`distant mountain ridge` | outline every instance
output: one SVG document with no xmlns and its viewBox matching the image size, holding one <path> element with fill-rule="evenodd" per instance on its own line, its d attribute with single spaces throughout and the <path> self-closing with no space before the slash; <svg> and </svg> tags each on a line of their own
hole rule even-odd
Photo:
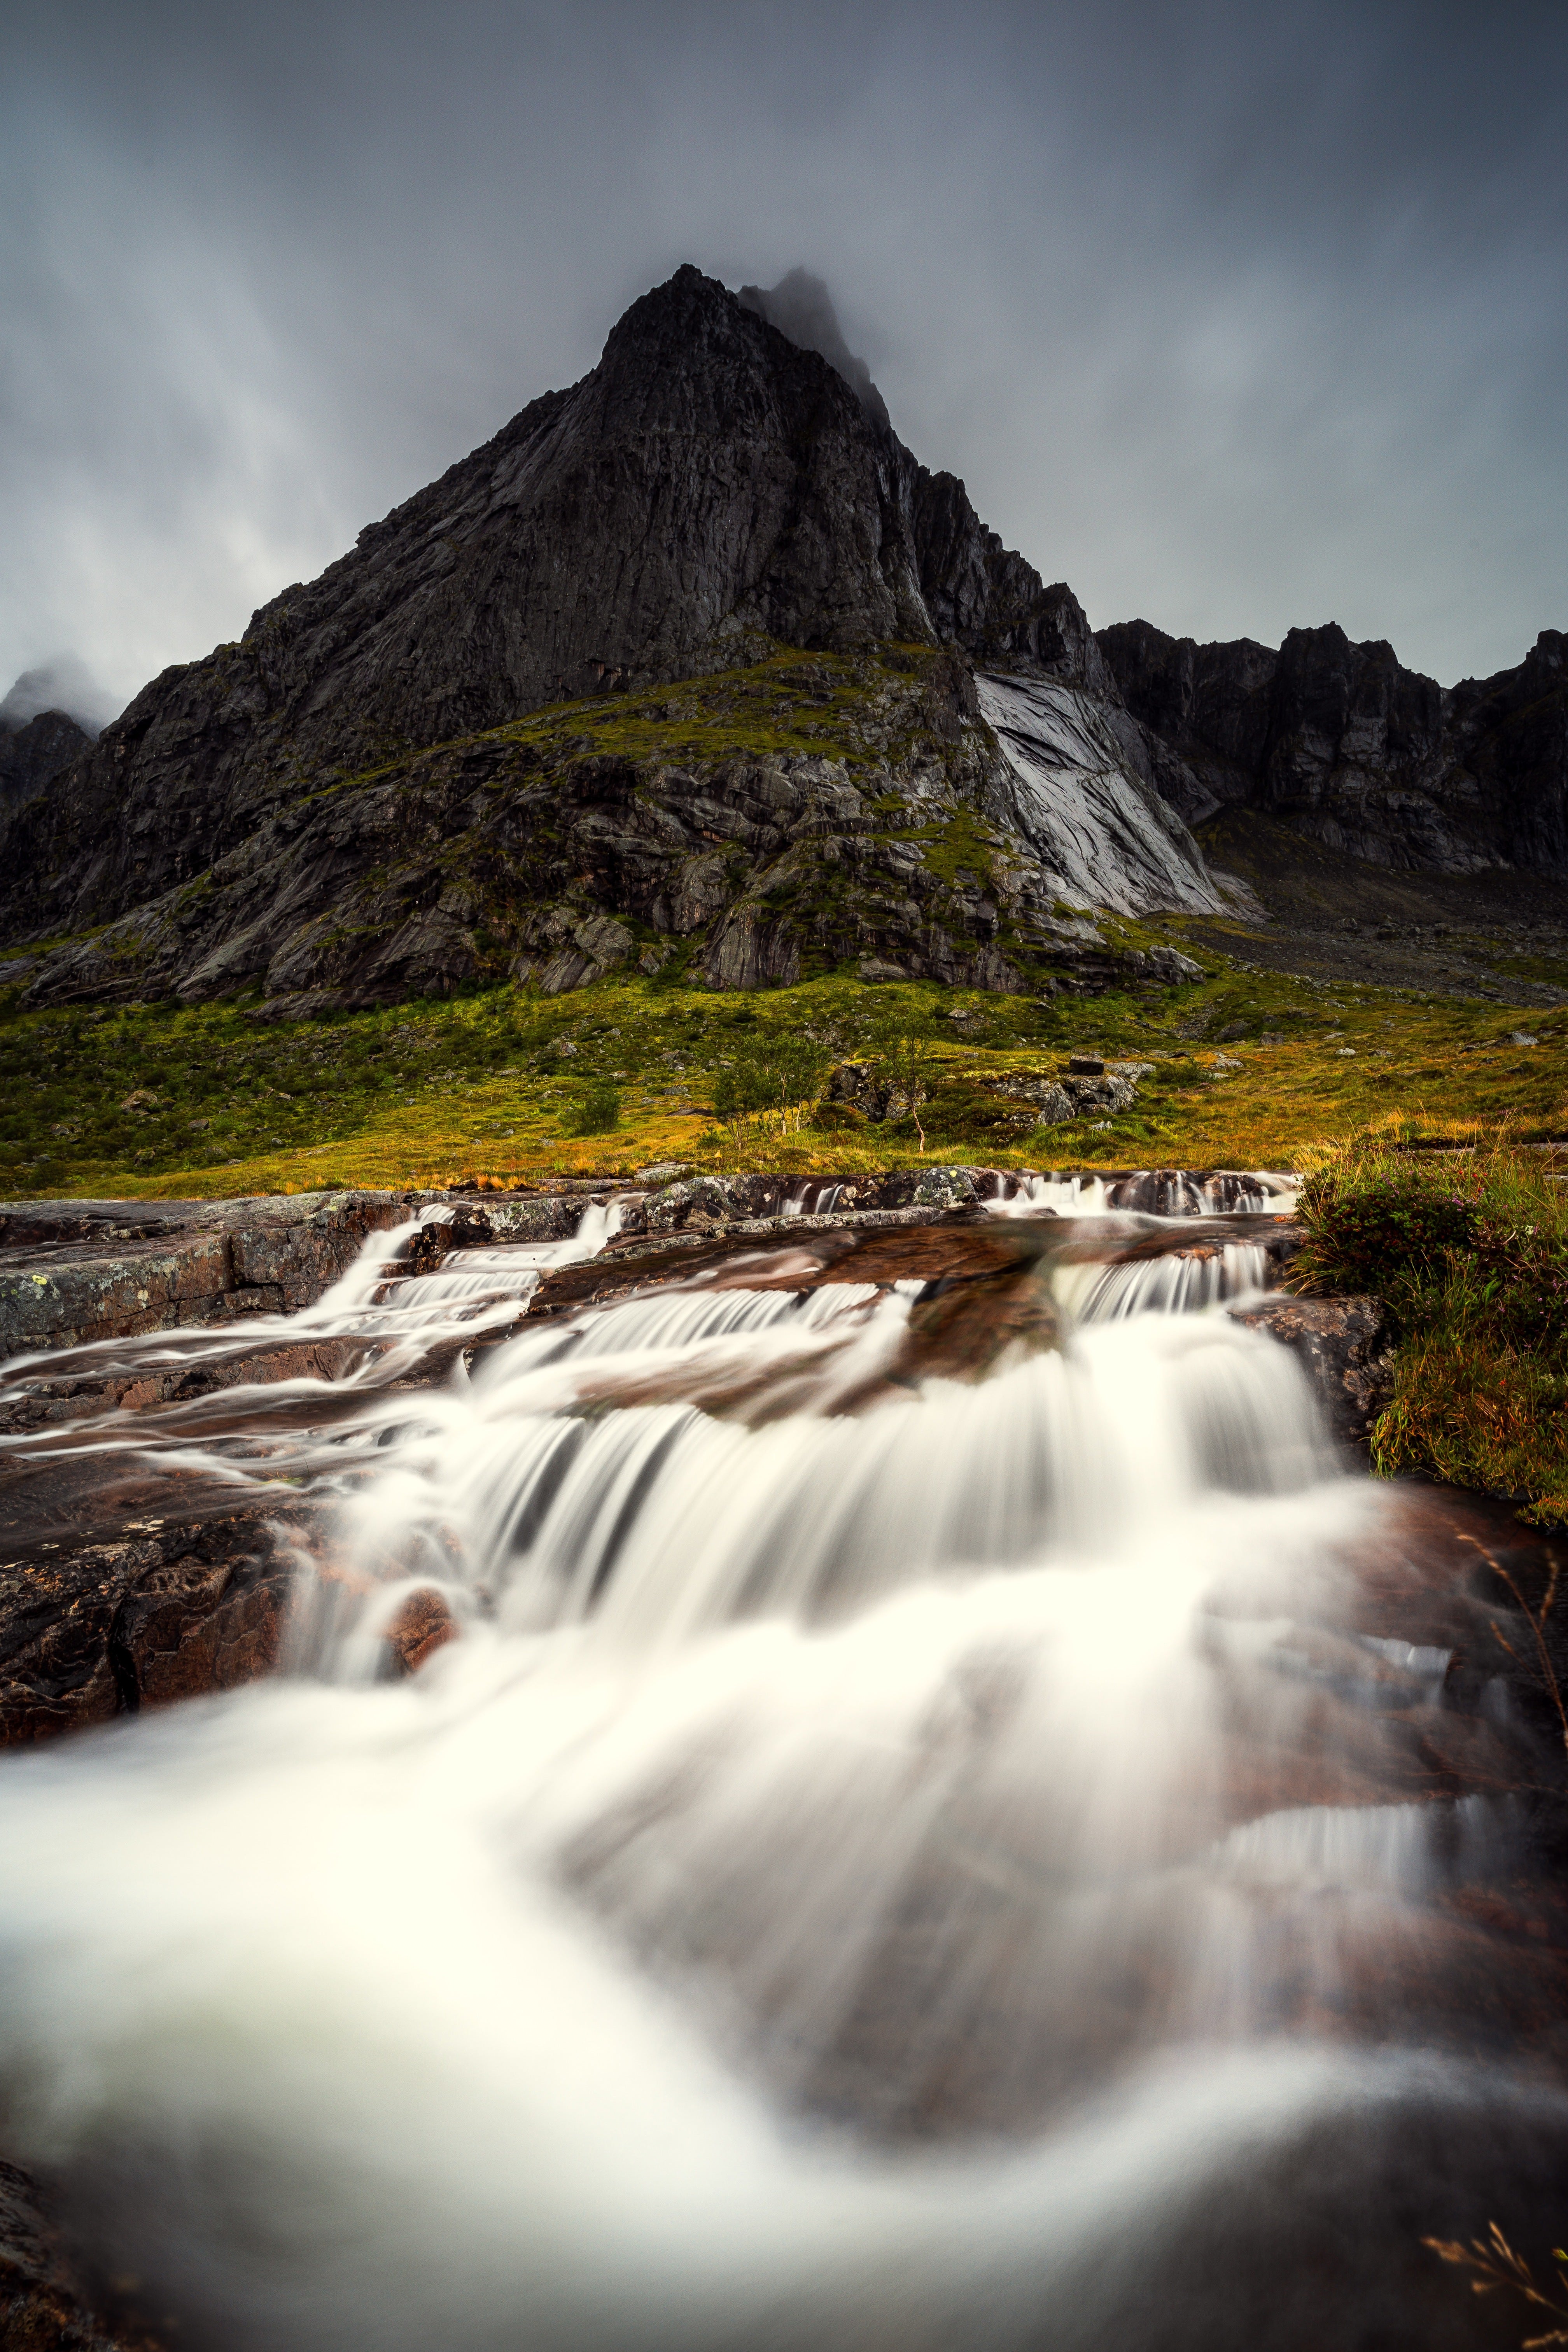
<svg viewBox="0 0 1568 2352">
<path fill-rule="evenodd" d="M 0 727 L 0 813 L 37 798 L 90 746 L 94 737 L 68 713 L 53 709 L 42 710 L 14 728 Z"/>
<path fill-rule="evenodd" d="M 1568 640 L 1547 629 L 1518 667 L 1447 689 L 1403 666 L 1387 642 L 1352 643 L 1339 626 L 1291 630 L 1278 651 L 1248 640 L 1204 645 L 1172 637 L 1142 620 L 1098 631 L 1097 641 L 1126 705 L 1154 741 L 1158 786 L 1192 824 L 1235 803 L 1262 807 L 1334 848 L 1383 866 L 1461 873 L 1508 865 L 1556 875 L 1568 869 Z"/>
<path fill-rule="evenodd" d="M 63 655 L 22 673 L 0 702 L 0 815 L 39 795 L 91 744 L 115 708 L 76 657 Z"/>
</svg>

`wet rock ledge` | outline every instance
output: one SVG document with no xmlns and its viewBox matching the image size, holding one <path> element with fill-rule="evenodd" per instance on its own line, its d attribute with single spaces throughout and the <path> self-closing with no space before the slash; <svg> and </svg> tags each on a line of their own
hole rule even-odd
<svg viewBox="0 0 1568 2352">
<path fill-rule="evenodd" d="M 346 1191 L 225 1201 L 45 1201 L 0 1204 L 0 1360 L 163 1328 L 209 1326 L 261 1313 L 291 1313 L 315 1303 L 353 1264 L 368 1234 L 405 1223 L 421 1210 L 447 1204 L 463 1213 L 477 1239 L 544 1243 L 571 1236 L 588 1201 L 621 1197 L 626 1232 L 698 1230 L 786 1215 L 952 1208 L 996 1199 L 1020 1181 L 993 1169 L 942 1166 L 880 1175 L 804 1180 L 773 1174 L 698 1176 L 674 1163 L 620 1183 L 591 1179 L 516 1192 Z M 1124 1171 L 1108 1175 L 1117 1206 L 1168 1212 L 1198 1205 L 1193 1180 L 1179 1171 Z M 1236 1188 L 1247 1180 L 1223 1175 L 1215 1181 Z"/>
<path fill-rule="evenodd" d="M 0 1204 L 0 1359 L 179 1326 L 205 1326 L 258 1313 L 290 1312 L 314 1303 L 352 1264 L 367 1234 L 405 1222 L 422 1203 L 443 1196 L 363 1192 L 307 1194 L 225 1202 L 54 1201 Z"/>
<path fill-rule="evenodd" d="M 336 1580 L 331 1531 L 317 1497 L 279 1487 L 241 1499 L 227 1482 L 167 1463 L 153 1480 L 129 1453 L 110 1463 L 70 1444 L 66 1425 L 85 1414 L 174 1406 L 235 1383 L 337 1380 L 363 1360 L 364 1343 L 284 1319 L 319 1299 L 373 1238 L 428 1208 L 445 1213 L 416 1235 L 405 1263 L 416 1274 L 469 1244 L 566 1239 L 607 1185 L 579 1181 L 545 1192 L 498 1194 L 341 1192 L 223 1202 L 47 1202 L 0 1207 L 0 1355 L 12 1360 L 0 1431 L 62 1441 L 0 1463 L 0 1746 L 31 1743 L 243 1683 L 272 1670 L 287 1640 L 295 1559 Z M 981 1377 L 1000 1349 L 1041 1342 L 1047 1306 L 1032 1274 L 1044 1248 L 1130 1260 L 1168 1253 L 1208 1257 L 1236 1240 L 1262 1245 L 1277 1280 L 1300 1238 L 1285 1216 L 1193 1213 L 1242 1199 L 1242 1181 L 1133 1171 L 1106 1184 L 1112 1206 L 1186 1214 L 1164 1226 L 1108 1230 L 1095 1219 L 994 1218 L 984 1205 L 1017 1182 L 986 1168 L 937 1167 L 872 1177 L 707 1176 L 660 1167 L 618 1194 L 622 1230 L 598 1255 L 550 1270 L 517 1313 L 526 1322 L 692 1278 L 808 1288 L 824 1280 L 921 1281 L 927 1286 L 910 1319 L 908 1366 L 893 1365 L 888 1378 Z M 1363 1444 L 1380 1403 L 1387 1340 L 1371 1302 L 1296 1299 L 1279 1293 L 1232 1311 L 1297 1351 L 1341 1438 Z M 239 1340 L 230 1361 L 161 1371 L 71 1353 L 83 1343 L 271 1313 L 278 1322 Z M 458 1345 L 447 1340 L 445 1353 L 404 1370 L 399 1386 L 443 1377 Z M 432 1642 L 432 1628 L 410 1626 L 401 1664 L 411 1670 Z M 477 1343 L 500 1345 L 514 1324 Z"/>
</svg>

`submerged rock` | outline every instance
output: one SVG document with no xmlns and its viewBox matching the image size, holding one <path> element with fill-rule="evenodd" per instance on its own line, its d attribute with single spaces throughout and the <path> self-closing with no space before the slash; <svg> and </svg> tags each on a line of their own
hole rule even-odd
<svg viewBox="0 0 1568 2352">
<path fill-rule="evenodd" d="M 459 1635 L 458 1624 L 443 1595 L 426 1587 L 409 1595 L 394 1616 L 384 1635 L 395 1671 L 403 1675 L 416 1673 L 439 1649 Z"/>
</svg>

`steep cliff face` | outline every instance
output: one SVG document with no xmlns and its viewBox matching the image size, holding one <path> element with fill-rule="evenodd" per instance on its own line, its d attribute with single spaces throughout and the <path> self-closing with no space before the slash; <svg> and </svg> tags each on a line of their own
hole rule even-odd
<svg viewBox="0 0 1568 2352">
<path fill-rule="evenodd" d="M 154 958 L 160 985 L 296 989 L 300 922 L 346 904 L 386 850 L 378 824 L 359 823 L 360 788 L 437 745 L 467 744 L 551 705 L 644 695 L 668 682 L 734 675 L 785 646 L 832 656 L 888 644 L 952 649 L 1096 697 L 1110 733 L 1092 761 L 1152 806 L 1149 751 L 1068 589 L 1050 586 L 982 525 L 955 478 L 926 472 L 895 436 L 865 369 L 846 350 L 823 289 L 808 280 L 740 299 L 689 267 L 629 309 L 582 383 L 536 401 L 486 445 L 361 536 L 351 554 L 258 612 L 243 640 L 154 680 L 47 796 L 11 819 L 0 896 L 0 935 L 13 942 L 115 924 L 118 941 L 182 939 L 184 964 Z M 1167 898 L 1164 849 L 1131 892 L 1139 906 L 1213 902 L 1200 852 L 1189 840 L 1176 863 L 1192 898 Z M 776 316 L 835 352 L 862 383 L 773 323 Z M 109 983 L 102 949 L 75 960 Z"/>
<path fill-rule="evenodd" d="M 1568 637 L 1557 631 L 1542 631 L 1522 664 L 1481 681 L 1464 680 L 1446 698 L 1446 739 L 1456 780 L 1473 788 L 1484 822 L 1512 864 L 1556 874 L 1568 872 Z"/>
<path fill-rule="evenodd" d="M 1168 636 L 1142 620 L 1100 631 L 1098 642 L 1128 708 L 1168 756 L 1155 762 L 1154 782 L 1190 824 L 1230 802 L 1258 804 L 1332 846 L 1382 865 L 1460 873 L 1509 864 L 1552 873 L 1568 871 L 1568 682 L 1561 635 L 1546 631 L 1519 668 L 1448 689 L 1402 666 L 1386 642 L 1352 643 L 1337 626 L 1291 631 L 1277 652 L 1247 640 L 1205 646 Z"/>
</svg>

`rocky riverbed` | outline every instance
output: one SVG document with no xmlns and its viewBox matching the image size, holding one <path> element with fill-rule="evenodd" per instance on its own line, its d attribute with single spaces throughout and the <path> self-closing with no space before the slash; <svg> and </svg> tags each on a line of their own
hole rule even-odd
<svg viewBox="0 0 1568 2352">
<path fill-rule="evenodd" d="M 1237 1175 L 1194 1179 L 1171 1171 L 1087 1180 L 1099 1214 L 996 1214 L 997 1208 L 1030 1209 L 1029 1179 L 983 1169 L 941 1168 L 888 1177 L 661 1176 L 644 1190 L 583 1186 L 510 1195 L 334 1194 L 231 1203 L 43 1202 L 0 1209 L 0 1429 L 16 1442 L 0 1484 L 0 1741 L 31 1741 L 271 1671 L 284 1641 L 290 1563 L 301 1548 L 331 1572 L 328 1533 L 310 1494 L 274 1488 L 241 1502 L 205 1468 L 144 1463 L 166 1423 L 234 1444 L 282 1422 L 351 1412 L 363 1380 L 416 1389 L 482 1357 L 529 1325 L 695 1283 L 806 1293 L 825 1283 L 921 1286 L 901 1351 L 844 1403 L 864 1410 L 892 1385 L 933 1377 L 980 1378 L 1012 1349 L 1054 1341 L 1058 1316 L 1037 1278 L 1046 1256 L 1132 1267 L 1156 1257 L 1203 1265 L 1240 1245 L 1257 1249 L 1266 1282 L 1289 1264 L 1300 1238 L 1289 1217 L 1222 1206 L 1265 1197 Z M 382 1234 L 426 1219 L 375 1272 L 410 1288 L 502 1249 L 560 1243 L 613 1201 L 617 1229 L 594 1257 L 541 1271 L 535 1285 L 474 1339 L 442 1320 L 413 1338 L 345 1317 L 328 1328 L 307 1314 Z M 1281 1294 L 1233 1310 L 1297 1352 L 1339 1437 L 1361 1444 L 1385 1395 L 1385 1332 L 1373 1301 L 1293 1300 Z M 146 1343 L 159 1330 L 182 1334 L 165 1348 Z"/>
<path fill-rule="evenodd" d="M 672 1165 L 617 1192 L 593 1183 L 510 1193 L 333 1194 L 225 1203 L 46 1202 L 1 1211 L 0 1743 L 25 1748 L 231 1693 L 357 1642 L 358 1676 L 422 1685 L 517 1622 L 507 1561 L 548 1553 L 574 1487 L 609 1499 L 568 1547 L 593 1596 L 635 1591 L 682 1445 L 751 1433 L 765 1448 L 831 1442 L 841 1467 L 803 1485 L 792 1512 L 807 1519 L 855 1462 L 949 1398 L 1016 1412 L 1019 1378 L 1062 1351 L 1065 1412 L 1080 1346 L 1147 1423 L 1151 1462 L 1171 1440 L 1162 1416 L 1187 1414 L 1196 1472 L 1249 1511 L 1256 1482 L 1326 1496 L 1334 1455 L 1352 1473 L 1386 1391 L 1389 1338 L 1373 1301 L 1300 1298 L 1280 1288 L 1300 1243 L 1282 1180 L 1143 1170 L 1082 1177 L 948 1166 L 874 1177 L 694 1176 Z M 1568 1957 L 1550 1697 L 1531 1646 L 1551 1551 L 1497 1505 L 1411 1486 L 1393 1509 L 1342 1517 L 1305 1585 L 1270 1599 L 1210 1599 L 1201 1637 L 1227 1693 L 1220 1746 L 1168 1793 L 1173 1814 L 1244 1839 L 1256 1822 L 1394 1821 L 1420 1806 L 1452 1827 L 1506 1800 L 1511 1828 L 1493 1864 L 1445 1862 L 1394 1941 L 1349 1941 L 1332 1979 L 1266 1968 L 1274 2025 L 1343 2042 L 1501 2053 L 1557 2075 Z M 874 2139 L 1015 2135 L 1046 2129 L 1080 2084 L 1157 2044 L 1169 2029 L 1173 1959 L 1152 1947 L 1079 2010 L 1068 2043 L 1000 1955 L 1032 1916 L 1017 1824 L 987 1808 L 983 1776 L 966 1801 L 995 1914 L 979 1978 L 965 1972 L 952 1852 L 925 1847 L 903 1903 L 876 1927 L 876 1998 L 850 2005 L 802 2074 L 773 2045 L 789 2001 L 734 1941 L 759 1891 L 673 1926 L 626 1864 L 618 1818 L 565 1849 L 563 1876 L 589 1916 L 628 1919 L 673 1973 L 729 1971 L 763 2077 L 808 2114 L 859 2114 Z M 0 2305 L 5 2342 L 135 2352 L 178 2340 L 179 2317 L 137 2278 L 106 2271 L 76 2189 L 0 2171 Z M 527 1473 L 521 1517 L 479 1545 L 468 1501 L 495 1472 L 439 1468 L 503 1377 L 556 1402 L 560 1466 Z M 934 1951 L 947 1949 L 965 2026 L 914 2074 L 888 2041 L 889 2020 L 927 2016 Z M 1003 1492 L 1017 1477 L 1029 1420 L 986 1479 L 984 1422 L 957 1445 L 995 1558 L 1009 1557 Z M 1121 1507 L 1089 1420 L 1057 1471 L 1090 1522 Z M 1204 1337 L 1203 1310 L 1234 1332 L 1156 1393 L 1141 1331 Z M 869 1520 L 851 1543 L 811 1537 L 825 1626 L 841 1622 L 834 1580 L 886 1548 Z M 998 1649 L 964 1701 L 979 1756 L 1017 1704 Z M 775 1550 L 740 1525 L 713 1555 L 763 1573 Z M 405 1448 L 419 1476 L 389 1516 L 370 1505 Z M 1295 1389 L 1267 1370 L 1288 1357 L 1318 1402 L 1318 1435 L 1307 1440 Z M 650 1450 L 588 1475 L 594 1453 L 646 1426 Z M 1308 1866 L 1281 1849 L 1245 1864 L 1281 1889 Z M 940 1510 L 910 1541 L 946 1558 Z"/>
</svg>

